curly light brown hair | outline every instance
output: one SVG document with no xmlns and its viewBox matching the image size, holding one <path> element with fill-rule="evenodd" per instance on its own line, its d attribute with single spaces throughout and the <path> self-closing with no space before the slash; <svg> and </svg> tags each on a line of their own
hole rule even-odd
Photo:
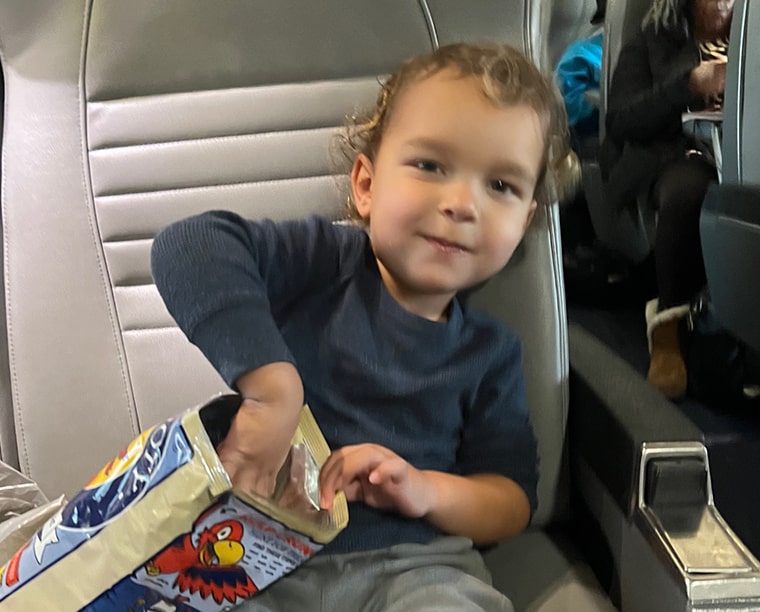
<svg viewBox="0 0 760 612">
<path fill-rule="evenodd" d="M 346 163 L 352 164 L 358 154 L 364 154 L 374 162 L 400 92 L 409 85 L 448 69 L 454 69 L 464 77 L 474 76 L 479 79 L 483 94 L 498 108 L 524 104 L 536 111 L 542 125 L 544 140 L 544 156 L 535 194 L 538 204 L 547 204 L 562 197 L 572 186 L 573 179 L 569 177 L 574 160 L 569 147 L 566 111 L 562 99 L 551 78 L 543 75 L 521 52 L 507 45 L 458 43 L 442 47 L 430 53 L 412 58 L 404 62 L 395 73 L 382 83 L 375 106 L 370 112 L 350 117 L 344 130 L 338 135 L 336 144 Z M 360 220 L 350 195 L 348 201 L 348 214 L 351 219 Z"/>
</svg>

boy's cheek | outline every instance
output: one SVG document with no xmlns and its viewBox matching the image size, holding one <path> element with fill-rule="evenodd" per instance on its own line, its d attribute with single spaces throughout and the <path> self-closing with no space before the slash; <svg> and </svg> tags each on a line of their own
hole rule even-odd
<svg viewBox="0 0 760 612">
<path fill-rule="evenodd" d="M 535 215 L 537 208 L 537 201 L 533 200 L 531 204 L 530 210 L 527 216 L 526 222 L 524 228 L 524 233 L 530 225 Z"/>
</svg>

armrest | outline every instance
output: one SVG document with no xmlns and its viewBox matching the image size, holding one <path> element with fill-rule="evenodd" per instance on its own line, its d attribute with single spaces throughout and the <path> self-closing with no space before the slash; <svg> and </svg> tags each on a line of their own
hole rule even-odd
<svg viewBox="0 0 760 612">
<path fill-rule="evenodd" d="M 713 111 L 708 110 L 706 111 L 690 111 L 682 113 L 682 123 L 685 125 L 691 122 L 705 122 L 713 124 L 722 124 L 723 118 L 723 110 Z"/>
<path fill-rule="evenodd" d="M 599 341 L 580 327 L 571 325 L 569 331 L 571 377 L 570 450 L 572 477 L 584 512 L 590 516 L 593 529 L 599 531 L 615 566 L 619 583 L 610 587 L 619 593 L 623 612 L 686 612 L 708 604 L 719 604 L 719 610 L 741 601 L 742 609 L 760 609 L 760 565 L 722 518 L 714 504 L 708 458 L 701 431 L 674 405 L 655 392 L 637 372 Z"/>
<path fill-rule="evenodd" d="M 569 328 L 569 344 L 571 377 L 570 418 L 569 422 L 571 459 L 574 464 L 581 459 L 596 475 L 623 512 L 629 516 L 633 510 L 632 503 L 636 493 L 636 481 L 642 445 L 646 442 L 704 441 L 700 429 L 673 404 L 647 384 L 640 374 L 604 344 L 579 326 L 571 324 Z"/>
<path fill-rule="evenodd" d="M 708 145 L 712 154 L 719 179 L 722 180 L 722 133 L 723 111 L 703 111 L 687 112 L 682 114 L 682 121 L 684 133 L 691 137 Z"/>
</svg>

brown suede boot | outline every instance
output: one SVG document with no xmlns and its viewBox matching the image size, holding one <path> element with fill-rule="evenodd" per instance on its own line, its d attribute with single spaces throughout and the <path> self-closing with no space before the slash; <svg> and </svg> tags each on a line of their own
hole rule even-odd
<svg viewBox="0 0 760 612">
<path fill-rule="evenodd" d="M 679 320 L 688 313 L 688 306 L 678 306 L 657 312 L 656 300 L 647 304 L 647 326 L 650 354 L 650 364 L 647 379 L 650 384 L 670 399 L 677 399 L 683 397 L 687 388 L 687 370 L 681 351 L 679 333 Z"/>
</svg>

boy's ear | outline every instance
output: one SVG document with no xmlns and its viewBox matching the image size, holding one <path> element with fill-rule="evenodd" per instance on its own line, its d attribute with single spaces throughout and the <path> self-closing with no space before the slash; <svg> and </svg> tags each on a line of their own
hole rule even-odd
<svg viewBox="0 0 760 612">
<path fill-rule="evenodd" d="M 358 213 L 364 219 L 368 219 L 370 212 L 371 204 L 373 173 L 373 166 L 371 160 L 364 154 L 359 154 L 354 162 L 351 174 L 351 187 L 354 204 Z"/>
</svg>

